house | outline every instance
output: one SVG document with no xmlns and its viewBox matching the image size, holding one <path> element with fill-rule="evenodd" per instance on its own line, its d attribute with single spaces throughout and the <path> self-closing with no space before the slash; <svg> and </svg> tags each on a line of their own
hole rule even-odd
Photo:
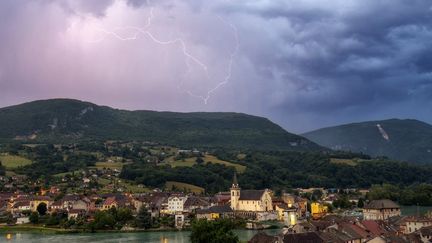
<svg viewBox="0 0 432 243">
<path fill-rule="evenodd" d="M 198 209 L 203 209 L 209 207 L 210 203 L 206 200 L 204 198 L 193 196 L 187 198 L 183 206 L 184 212 L 193 212 Z"/>
<path fill-rule="evenodd" d="M 101 195 L 102 198 L 106 198 L 103 203 L 101 209 L 103 210 L 107 210 L 114 207 L 118 208 L 123 207 L 127 207 L 131 209 L 136 210 L 131 202 L 130 198 L 122 194 L 104 194 L 106 195 Z"/>
<path fill-rule="evenodd" d="M 68 212 L 68 219 L 70 220 L 71 218 L 75 218 L 75 219 L 77 218 L 85 215 L 85 210 L 79 209 L 70 209 Z"/>
<path fill-rule="evenodd" d="M 404 234 L 410 234 L 421 229 L 422 228 L 432 226 L 432 220 L 431 218 L 421 217 L 408 217 L 405 221 L 406 225 Z"/>
<path fill-rule="evenodd" d="M 109 209 L 118 207 L 118 203 L 115 197 L 108 197 L 104 202 L 103 201 L 102 210 L 109 210 Z"/>
<path fill-rule="evenodd" d="M 134 206 L 136 210 L 140 210 L 141 206 L 147 208 L 152 215 L 152 217 L 159 217 L 161 208 L 164 201 L 167 201 L 168 196 L 169 195 L 165 193 L 156 192 L 146 195 L 142 195 L 135 197 L 132 201 Z"/>
<path fill-rule="evenodd" d="M 11 211 L 13 213 L 19 213 L 24 211 L 31 210 L 30 201 L 28 200 L 19 200 L 21 201 L 16 201 L 13 205 Z"/>
<path fill-rule="evenodd" d="M 420 229 L 420 238 L 422 242 L 432 242 L 432 226 L 427 226 L 429 227 L 424 227 Z"/>
<path fill-rule="evenodd" d="M 88 198 L 84 197 L 81 199 L 77 200 L 72 203 L 72 209 L 78 209 L 86 211 L 90 211 L 89 210 L 91 203 L 91 202 Z"/>
<path fill-rule="evenodd" d="M 173 214 L 184 211 L 184 205 L 188 197 L 181 194 L 172 194 L 168 199 L 168 206 L 167 210 L 168 214 Z"/>
<path fill-rule="evenodd" d="M 364 205 L 363 211 L 364 219 L 367 220 L 385 220 L 391 217 L 398 216 L 402 215 L 401 214 L 400 207 L 394 202 L 390 200 L 386 199 L 382 200 L 374 200 L 370 202 L 365 206 Z"/>
<path fill-rule="evenodd" d="M 72 208 L 73 203 L 78 200 L 80 199 L 80 195 L 76 194 L 68 194 L 63 197 L 61 201 L 63 202 L 63 209 L 68 209 Z"/>
<path fill-rule="evenodd" d="M 51 211 L 58 211 L 63 209 L 63 202 L 61 201 L 54 201 L 51 205 Z"/>
<path fill-rule="evenodd" d="M 323 204 L 316 202 L 312 203 L 311 204 L 311 214 L 314 220 L 315 219 L 319 219 L 326 215 L 328 211 L 328 207 L 323 205 Z"/>
<path fill-rule="evenodd" d="M 29 217 L 19 217 L 16 219 L 16 223 L 17 225 L 22 224 L 26 224 L 30 222 Z"/>
<path fill-rule="evenodd" d="M 214 202 L 218 205 L 225 205 L 229 204 L 231 197 L 231 196 L 230 192 L 220 192 L 214 195 Z"/>
<path fill-rule="evenodd" d="M 207 209 L 201 209 L 197 210 L 196 214 L 196 218 L 198 219 L 202 219 L 213 220 L 223 218 L 232 218 L 234 217 L 234 213 L 230 206 L 226 205 L 219 206 L 217 205 L 218 206 L 213 206 Z"/>
<path fill-rule="evenodd" d="M 231 208 L 235 211 L 241 211 L 262 212 L 273 211 L 272 197 L 272 193 L 269 189 L 261 190 L 241 190 L 238 184 L 236 174 L 234 174 L 233 183 L 230 191 L 231 193 L 231 199 L 230 204 Z"/>
</svg>

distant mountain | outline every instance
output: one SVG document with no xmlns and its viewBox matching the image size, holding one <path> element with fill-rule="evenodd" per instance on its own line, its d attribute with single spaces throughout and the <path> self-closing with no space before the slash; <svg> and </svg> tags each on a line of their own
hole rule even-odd
<svg viewBox="0 0 432 243">
<path fill-rule="evenodd" d="M 303 134 L 303 136 L 323 146 L 337 150 L 348 150 L 356 152 L 361 152 L 375 156 L 386 156 L 393 159 L 416 162 L 432 163 L 432 125 L 417 120 L 409 119 L 405 120 L 395 119 L 389 119 L 391 120 L 374 121 L 355 123 L 320 129 Z"/>
<path fill-rule="evenodd" d="M 15 140 L 29 142 L 67 143 L 85 140 L 133 140 L 148 141 L 188 147 L 215 147 L 248 148 L 307 151 L 322 150 L 320 146 L 300 136 L 289 133 L 277 125 L 265 118 L 238 113 L 207 113 L 203 112 L 185 113 L 146 111 L 131 111 L 114 109 L 109 107 L 96 105 L 91 103 L 67 99 L 52 99 L 32 102 L 0 109 L 0 142 Z"/>
</svg>

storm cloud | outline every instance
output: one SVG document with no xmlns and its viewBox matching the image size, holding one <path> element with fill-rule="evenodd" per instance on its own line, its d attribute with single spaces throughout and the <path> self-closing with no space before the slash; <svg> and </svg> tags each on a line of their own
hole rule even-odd
<svg viewBox="0 0 432 243">
<path fill-rule="evenodd" d="M 5 0 L 0 3 L 0 107 L 31 100 L 59 97 L 75 98 L 120 108 L 183 111 L 234 111 L 266 116 L 291 131 L 300 132 L 319 127 L 353 121 L 392 118 L 416 118 L 432 123 L 432 3 L 427 0 L 328 0 L 192 1 L 166 0 L 161 1 L 117 0 L 86 1 L 81 0 Z M 202 99 L 208 97 L 207 103 Z"/>
</svg>

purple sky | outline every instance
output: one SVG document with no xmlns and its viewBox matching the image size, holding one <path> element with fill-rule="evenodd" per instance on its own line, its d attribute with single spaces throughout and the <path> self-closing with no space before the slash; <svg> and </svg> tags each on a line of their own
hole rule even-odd
<svg viewBox="0 0 432 243">
<path fill-rule="evenodd" d="M 233 111 L 265 116 L 293 132 L 301 132 L 320 127 L 348 122 L 390 118 L 415 118 L 432 123 L 432 2 L 428 0 L 273 0 L 242 1 L 228 0 L 215 1 L 195 0 L 184 1 L 168 0 L 96 0 L 1 0 L 0 8 L 0 107 L 32 100 L 63 97 L 79 99 L 118 108 L 181 111 Z"/>
</svg>

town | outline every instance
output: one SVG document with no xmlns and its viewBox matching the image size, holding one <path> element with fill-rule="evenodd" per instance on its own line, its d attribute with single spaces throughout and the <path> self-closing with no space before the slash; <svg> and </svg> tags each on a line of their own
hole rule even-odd
<svg viewBox="0 0 432 243">
<path fill-rule="evenodd" d="M 55 229 L 60 228 L 72 230 L 112 230 L 129 231 L 151 229 L 187 229 L 193 220 L 204 220 L 211 221 L 225 219 L 235 220 L 248 229 L 261 229 L 280 227 L 282 232 L 277 235 L 269 235 L 264 232 L 258 233 L 248 242 L 429 242 L 432 236 L 432 215 L 402 216 L 400 206 L 391 200 L 373 200 L 362 205 L 362 201 L 357 199 L 369 191 L 352 189 L 340 191 L 320 188 L 298 189 L 295 194 L 283 193 L 277 198 L 270 189 L 256 190 L 242 190 L 235 173 L 230 191 L 216 193 L 210 197 L 183 192 L 155 190 L 151 192 L 133 194 L 129 193 L 83 194 L 63 194 L 55 187 L 44 189 L 34 195 L 27 193 L 0 193 L 1 219 L 5 225 L 37 225 Z M 343 194 L 351 195 L 347 209 L 343 210 L 334 208 L 338 197 Z M 314 200 L 308 200 L 313 195 L 320 195 Z"/>
<path fill-rule="evenodd" d="M 98 148 L 92 148 L 93 153 L 85 153 L 77 145 L 69 146 L 23 145 L 4 148 L 0 159 L 5 172 L 0 178 L 2 191 L 0 195 L 0 221 L 5 232 L 26 228 L 36 230 L 50 230 L 60 232 L 94 232 L 113 231 L 124 232 L 170 230 L 189 230 L 197 220 L 210 222 L 228 220 L 237 228 L 260 231 L 248 242 L 429 242 L 432 236 L 432 212 L 419 212 L 403 216 L 400 205 L 388 198 L 374 199 L 370 196 L 376 189 L 364 188 L 287 188 L 287 190 L 275 191 L 269 188 L 253 189 L 243 189 L 238 177 L 242 177 L 243 165 L 222 160 L 207 152 L 201 152 L 196 149 L 180 149 L 148 143 L 140 144 L 108 141 L 103 144 L 103 154 L 97 154 Z M 204 188 L 185 183 L 170 181 L 162 188 L 153 188 L 121 178 L 123 165 L 132 164 L 135 155 L 145 162 L 161 166 L 167 163 L 176 166 L 189 166 L 201 163 L 218 164 L 232 172 L 230 185 L 223 190 L 213 193 L 205 192 Z M 49 158 L 60 152 L 68 157 L 65 162 L 73 159 L 74 162 L 85 161 L 82 168 L 75 166 L 71 172 L 62 172 L 45 178 L 38 175 L 33 177 L 25 168 L 41 162 L 30 162 L 26 157 L 39 161 L 39 156 L 49 152 Z M 12 162 L 21 166 L 11 166 Z M 270 234 L 269 230 L 276 233 Z"/>
</svg>

